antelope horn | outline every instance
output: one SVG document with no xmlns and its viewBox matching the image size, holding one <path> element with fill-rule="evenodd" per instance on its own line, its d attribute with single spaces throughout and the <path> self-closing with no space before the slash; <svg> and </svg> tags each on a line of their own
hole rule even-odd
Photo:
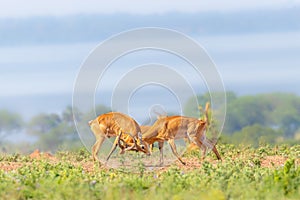
<svg viewBox="0 0 300 200">
<path fill-rule="evenodd" d="M 119 137 L 118 140 L 118 146 L 122 149 L 124 149 L 124 147 L 121 143 L 121 140 L 124 142 L 121 138 L 121 137 L 123 133 L 121 132 L 118 137 Z"/>
<path fill-rule="evenodd" d="M 137 143 L 135 138 L 130 135 L 130 138 L 131 136 L 134 142 L 135 143 L 131 146 L 125 149 L 125 151 L 128 151 L 133 149 L 137 150 Z"/>
<path fill-rule="evenodd" d="M 134 143 L 133 145 L 125 149 L 125 151 L 127 151 L 131 150 L 135 148 L 136 150 Z"/>
</svg>

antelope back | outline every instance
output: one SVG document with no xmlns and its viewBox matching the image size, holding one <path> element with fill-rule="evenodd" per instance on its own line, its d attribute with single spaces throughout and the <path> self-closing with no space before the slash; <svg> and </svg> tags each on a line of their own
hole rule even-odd
<svg viewBox="0 0 300 200">
<path fill-rule="evenodd" d="M 136 121 L 132 118 L 129 116 L 122 113 L 116 112 L 111 112 L 102 115 L 98 117 L 98 120 L 99 124 L 104 124 L 108 127 L 107 128 L 115 132 L 115 134 L 119 134 L 119 131 L 121 131 L 126 134 L 130 134 L 131 136 L 136 137 L 139 131 L 140 132 L 141 132 L 140 128 Z"/>
<path fill-rule="evenodd" d="M 151 140 L 156 140 L 154 139 L 158 136 L 159 132 L 163 131 L 165 129 L 167 120 L 165 119 L 168 117 L 165 117 L 157 119 L 155 123 L 147 130 L 143 133 L 142 138 L 144 140 L 148 143 L 152 144 L 154 142 Z"/>
</svg>

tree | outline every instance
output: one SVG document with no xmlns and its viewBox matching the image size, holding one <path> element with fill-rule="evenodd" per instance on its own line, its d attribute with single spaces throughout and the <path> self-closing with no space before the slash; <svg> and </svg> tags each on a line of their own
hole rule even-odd
<svg viewBox="0 0 300 200">
<path fill-rule="evenodd" d="M 9 134 L 13 134 L 15 133 L 21 129 L 23 125 L 23 120 L 21 116 L 19 114 L 5 110 L 0 110 L 0 144 Z"/>
<path fill-rule="evenodd" d="M 276 144 L 278 138 L 283 135 L 282 132 L 274 130 L 271 128 L 263 126 L 259 124 L 255 124 L 250 126 L 245 127 L 240 131 L 234 133 L 231 138 L 233 143 L 238 144 L 250 145 L 254 147 L 258 147 L 260 143 Z"/>
<path fill-rule="evenodd" d="M 72 107 L 71 106 L 67 106 L 63 112 L 62 113 L 62 119 L 65 123 L 73 125 L 71 124 L 74 124 L 73 113 Z"/>
<path fill-rule="evenodd" d="M 89 123 L 87 122 L 93 119 L 97 116 L 108 112 L 111 112 L 111 109 L 110 108 L 103 105 L 97 105 L 95 108 L 95 109 L 90 110 L 87 112 L 83 114 L 82 121 L 85 123 Z"/>
<path fill-rule="evenodd" d="M 59 147 L 63 147 L 69 149 L 73 149 L 81 145 L 79 136 L 78 136 L 73 118 L 73 109 L 71 106 L 67 106 L 62 112 L 61 114 L 54 114 L 56 113 L 48 114 L 40 114 L 32 118 L 28 124 L 27 130 L 29 134 L 34 134 L 32 135 L 38 136 L 38 140 L 36 144 L 40 149 L 45 150 L 49 150 L 56 151 Z M 78 119 L 87 124 L 88 121 L 91 120 L 90 116 L 81 114 L 77 109 L 75 113 L 79 113 L 80 115 Z M 100 105 L 96 107 L 96 113 L 101 113 L 108 112 L 110 108 Z M 93 113 L 91 110 L 88 114 Z"/>
<path fill-rule="evenodd" d="M 49 114 L 41 113 L 43 114 L 38 114 L 38 115 L 33 117 L 28 124 L 28 133 L 35 135 L 47 134 L 49 131 L 59 125 L 62 121 L 59 115 L 57 114 Z"/>
<path fill-rule="evenodd" d="M 268 117 L 268 122 L 270 127 L 276 127 L 284 132 L 285 137 L 293 138 L 298 128 L 300 128 L 300 97 L 293 94 L 289 94 L 275 93 L 273 94 L 265 95 L 261 95 L 261 99 L 262 98 L 268 99 L 271 103 L 271 112 L 267 115 Z"/>
<path fill-rule="evenodd" d="M 258 97 L 252 96 L 244 96 L 238 98 L 234 101 L 228 104 L 227 109 L 226 123 L 224 129 L 225 132 L 230 134 L 234 132 L 238 131 L 247 126 L 250 126 L 256 124 L 266 125 L 267 113 L 269 113 L 268 109 L 270 104 L 270 103 L 257 98 Z"/>
</svg>

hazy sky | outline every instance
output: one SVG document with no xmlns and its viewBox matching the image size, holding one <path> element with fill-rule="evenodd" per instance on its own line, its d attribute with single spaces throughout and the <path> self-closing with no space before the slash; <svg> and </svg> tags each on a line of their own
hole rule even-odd
<svg viewBox="0 0 300 200">
<path fill-rule="evenodd" d="M 44 15 L 62 15 L 86 13 L 115 13 L 119 12 L 139 14 L 161 13 L 178 11 L 181 12 L 214 11 L 220 11 L 224 12 L 231 11 L 253 10 L 260 9 L 281 9 L 293 7 L 300 5 L 300 0 L 246 0 L 242 1 L 232 0 L 211 0 L 207 1 L 193 0 L 151 0 L 112 0 L 108 1 L 90 0 L 83 1 L 81 0 L 36 0 L 28 0 L 24 1 L 16 0 L 0 0 L 1 11 L 0 18 L 15 17 L 41 16 Z"/>
<path fill-rule="evenodd" d="M 71 95 L 76 77 L 81 65 L 91 50 L 95 48 L 101 38 L 86 42 L 89 34 L 80 28 L 73 30 L 82 31 L 87 34 L 78 34 L 85 39 L 69 43 L 58 39 L 78 36 L 71 30 L 82 23 L 81 16 L 59 17 L 77 14 L 112 14 L 108 17 L 101 15 L 89 22 L 88 31 L 94 31 L 95 21 L 108 21 L 104 29 L 98 33 L 103 35 L 116 34 L 118 30 L 123 32 L 127 27 L 146 26 L 150 23 L 146 20 L 140 23 L 141 18 L 137 18 L 137 22 L 127 21 L 125 25 L 120 23 L 120 13 L 126 14 L 153 14 L 149 17 L 156 17 L 158 22 L 162 18 L 168 27 L 173 16 L 173 23 L 185 33 L 189 33 L 188 29 L 194 30 L 197 25 L 192 24 L 186 25 L 184 20 L 180 16 L 196 12 L 201 14 L 207 12 L 197 18 L 192 18 L 191 22 L 202 20 L 213 25 L 217 27 L 205 35 L 193 35 L 193 39 L 197 40 L 206 49 L 218 68 L 223 79 L 226 90 L 231 90 L 240 94 L 251 94 L 269 92 L 292 92 L 300 95 L 299 82 L 298 74 L 300 63 L 299 55 L 300 49 L 300 34 L 296 13 L 300 6 L 300 0 L 248 0 L 244 1 L 230 0 L 171 0 L 122 0 L 118 1 L 80 0 L 29 0 L 25 1 L 15 0 L 0 0 L 1 11 L 0 16 L 2 28 L 8 28 L 10 32 L 0 31 L 4 36 L 16 36 L 14 37 L 2 37 L 6 45 L 0 45 L 0 108 L 18 111 L 26 117 L 31 116 L 39 112 L 59 112 L 72 103 Z M 296 8 L 291 15 L 278 22 L 277 12 L 269 12 L 273 10 L 282 10 L 284 14 L 289 12 L 289 8 Z M 181 12 L 182 14 L 176 17 L 168 12 Z M 260 19 L 265 18 L 269 19 L 268 23 L 260 23 Z M 215 20 L 223 16 L 230 16 L 223 21 Z M 23 44 L 21 38 L 28 38 L 29 43 Z M 168 65 L 175 66 L 175 61 L 169 59 Z M 51 41 L 52 34 L 54 39 L 57 35 L 64 35 L 56 40 Z M 157 63 L 165 61 L 163 57 L 153 61 Z M 152 62 L 153 57 L 149 56 L 150 61 L 142 60 L 143 63 Z M 37 16 L 55 16 L 47 18 L 41 18 Z M 243 11 L 250 11 L 245 17 Z M 21 20 L 27 17 L 34 17 L 28 20 Z M 151 22 L 151 26 L 155 26 L 155 20 Z M 230 22 L 227 28 L 222 22 L 226 23 Z M 17 18 L 17 20 L 11 19 L 5 20 L 5 18 Z M 256 31 L 250 27 L 257 27 Z M 57 24 L 55 20 L 62 22 Z M 218 13 L 223 11 L 223 15 Z M 112 25 L 110 20 L 114 20 Z"/>
</svg>

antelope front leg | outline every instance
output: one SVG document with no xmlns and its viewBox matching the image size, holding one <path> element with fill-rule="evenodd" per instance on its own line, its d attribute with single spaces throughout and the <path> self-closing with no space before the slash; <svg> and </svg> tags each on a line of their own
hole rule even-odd
<svg viewBox="0 0 300 200">
<path fill-rule="evenodd" d="M 164 142 L 158 142 L 158 144 L 160 152 L 160 166 L 163 166 L 163 161 L 164 163 L 163 158 L 163 148 Z"/>
<path fill-rule="evenodd" d="M 169 139 L 168 142 L 171 148 L 173 153 L 183 165 L 187 165 L 186 164 L 180 157 L 177 152 L 176 146 L 174 140 L 175 139 Z"/>
<path fill-rule="evenodd" d="M 105 139 L 105 137 L 103 136 L 101 136 L 97 138 L 96 142 L 93 146 L 92 149 L 92 153 L 93 159 L 94 161 L 98 161 L 100 164 L 100 161 L 97 156 L 100 148 L 103 143 Z"/>
<path fill-rule="evenodd" d="M 106 163 L 108 161 L 113 152 L 114 152 L 118 145 L 120 135 L 118 136 L 117 136 L 114 142 L 111 150 L 109 154 L 106 159 Z"/>
</svg>

